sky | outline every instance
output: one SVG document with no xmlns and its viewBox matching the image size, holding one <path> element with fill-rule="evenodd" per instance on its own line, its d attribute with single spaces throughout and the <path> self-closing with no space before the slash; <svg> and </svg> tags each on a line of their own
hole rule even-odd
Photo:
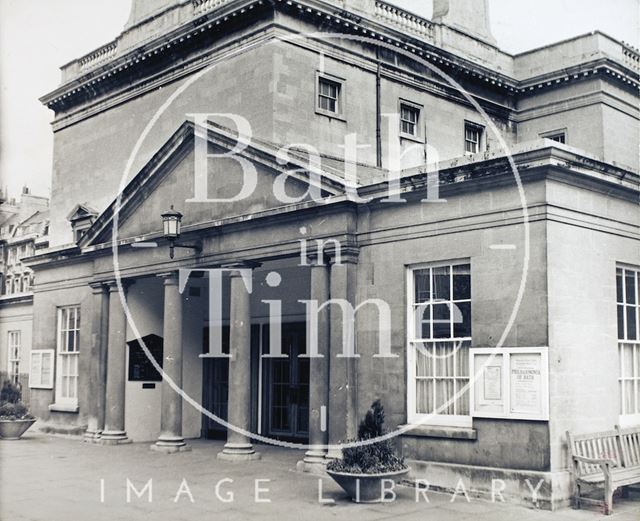
<svg viewBox="0 0 640 521">
<path fill-rule="evenodd" d="M 38 98 L 58 87 L 60 78 L 59 67 L 114 39 L 121 31 L 128 18 L 131 0 L 0 0 L 0 186 L 7 187 L 11 196 L 18 196 L 24 184 L 29 186 L 33 194 L 44 195 L 49 194 L 52 162 L 53 136 L 50 124 L 54 113 L 41 105 Z M 493 33 L 502 49 L 511 53 L 517 53 L 598 29 L 616 38 L 640 47 L 640 0 L 489 0 Z M 432 0 L 386 0 L 430 19 L 432 11 Z"/>
</svg>

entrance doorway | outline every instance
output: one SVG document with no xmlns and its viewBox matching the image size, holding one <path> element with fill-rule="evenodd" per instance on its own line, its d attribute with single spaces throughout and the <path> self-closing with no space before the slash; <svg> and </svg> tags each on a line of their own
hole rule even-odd
<svg viewBox="0 0 640 521">
<path fill-rule="evenodd" d="M 258 357 L 259 353 L 267 354 L 269 350 L 269 328 L 267 324 L 251 326 L 252 343 L 252 376 L 251 380 L 252 412 L 252 428 L 260 426 L 259 432 L 265 436 L 276 439 L 300 443 L 306 443 L 308 439 L 309 391 L 309 359 L 298 357 L 306 351 L 306 324 L 302 322 L 282 323 L 282 343 L 281 350 L 288 358 L 273 359 Z M 225 421 L 228 419 L 228 360 L 223 358 L 203 358 L 203 407 Z M 209 439 L 226 439 L 226 428 L 206 415 L 202 416 L 202 437 Z M 222 326 L 222 353 L 229 353 L 229 326 Z M 209 330 L 206 326 L 203 336 L 203 352 L 208 352 Z"/>
<path fill-rule="evenodd" d="M 282 353 L 288 355 L 288 358 L 263 358 L 263 431 L 267 436 L 285 441 L 304 442 L 308 439 L 309 426 L 308 422 L 309 408 L 309 359 L 298 357 L 306 351 L 306 323 L 282 323 Z M 263 341 L 263 352 L 268 352 L 268 341 Z M 268 339 L 268 334 L 266 326 L 262 339 Z"/>
</svg>

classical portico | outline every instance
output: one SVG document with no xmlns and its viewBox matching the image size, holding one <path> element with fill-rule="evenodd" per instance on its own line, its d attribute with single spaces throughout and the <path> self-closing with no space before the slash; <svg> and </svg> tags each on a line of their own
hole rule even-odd
<svg viewBox="0 0 640 521">
<path fill-rule="evenodd" d="M 308 380 L 296 380 L 308 389 L 308 406 L 297 403 L 296 414 L 306 414 L 306 419 L 291 417 L 287 420 L 304 424 L 307 435 L 298 441 L 310 445 L 298 466 L 303 470 L 312 471 L 324 465 L 328 458 L 337 457 L 338 452 L 328 453 L 325 446 L 342 442 L 355 434 L 355 410 L 357 406 L 352 373 L 357 360 L 338 356 L 343 352 L 343 318 L 340 306 L 323 306 L 331 297 L 352 302 L 355 297 L 355 277 L 357 265 L 357 249 L 344 247 L 332 252 L 312 252 L 303 263 L 298 255 L 276 261 L 264 257 L 259 261 L 222 264 L 226 282 L 223 307 L 228 310 L 228 359 L 219 359 L 221 363 L 228 363 L 227 422 L 235 428 L 227 428 L 227 442 L 217 458 L 235 461 L 249 461 L 261 457 L 254 446 L 251 434 L 258 433 L 268 438 L 273 434 L 269 427 L 274 408 L 272 392 L 280 382 L 271 382 L 270 364 L 297 364 L 299 357 L 309 359 Z M 125 388 L 130 393 L 131 358 L 127 359 L 127 342 L 131 337 L 122 303 L 123 297 L 134 322 L 140 313 L 141 305 L 161 309 L 163 351 L 161 364 L 165 376 L 159 384 L 160 433 L 150 448 L 155 451 L 171 453 L 190 450 L 183 433 L 183 408 L 185 403 L 179 391 L 193 376 L 184 361 L 186 341 L 182 333 L 190 327 L 183 320 L 199 324 L 200 317 L 194 322 L 187 307 L 205 305 L 208 288 L 206 269 L 202 269 L 203 279 L 193 276 L 181 289 L 178 270 L 121 279 L 122 294 L 114 280 L 91 283 L 93 299 L 91 372 L 96 384 L 92 389 L 87 439 L 102 444 L 115 445 L 132 441 L 125 420 L 127 403 L 132 399 L 125 396 Z M 293 319 L 306 323 L 307 334 L 317 334 L 317 356 L 308 357 L 308 337 L 292 351 L 285 334 L 277 352 L 283 352 L 283 358 L 269 356 L 268 336 L 269 322 L 263 311 L 255 311 L 270 288 L 262 281 L 271 273 L 284 274 L 282 294 L 292 293 L 286 285 L 289 278 L 299 279 L 296 288 L 304 287 L 302 293 L 293 292 L 283 306 L 298 305 L 298 311 L 304 307 L 299 301 L 316 300 L 320 307 L 317 316 L 317 332 L 309 331 L 307 318 L 297 313 Z M 300 401 L 300 391 L 289 386 L 287 400 Z M 199 289 L 199 300 L 194 297 L 189 285 L 193 279 Z M 205 364 L 210 357 L 205 346 L 198 363 Z M 143 316 L 140 334 L 146 333 Z M 156 293 L 149 293 L 148 287 L 157 287 Z M 202 397 L 197 393 L 194 397 L 198 402 Z M 207 309 L 201 310 L 204 316 L 209 315 Z M 162 303 L 155 302 L 160 294 Z"/>
</svg>

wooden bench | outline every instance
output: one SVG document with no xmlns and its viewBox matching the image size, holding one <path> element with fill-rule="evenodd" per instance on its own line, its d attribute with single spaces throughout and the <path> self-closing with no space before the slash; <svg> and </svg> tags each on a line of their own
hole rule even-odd
<svg viewBox="0 0 640 521">
<path fill-rule="evenodd" d="M 570 456 L 573 488 L 573 508 L 580 508 L 581 504 L 595 504 L 604 508 L 604 512 L 607 516 L 612 513 L 613 493 L 620 487 L 640 483 L 640 427 L 623 429 L 616 426 L 615 430 L 611 431 L 579 435 L 572 435 L 567 431 L 567 438 Z M 585 485 L 604 489 L 604 501 L 581 497 L 581 488 Z M 623 495 L 627 493 L 623 488 Z"/>
</svg>

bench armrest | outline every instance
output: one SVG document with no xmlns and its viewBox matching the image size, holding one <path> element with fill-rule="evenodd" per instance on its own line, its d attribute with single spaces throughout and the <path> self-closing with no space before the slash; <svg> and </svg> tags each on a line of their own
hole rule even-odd
<svg viewBox="0 0 640 521">
<path fill-rule="evenodd" d="M 572 455 L 573 459 L 576 461 L 585 463 L 590 464 L 603 466 L 604 465 L 608 466 L 612 466 L 616 465 L 616 461 L 612 459 L 606 458 L 592 458 L 581 456 L 576 455 Z"/>
</svg>

